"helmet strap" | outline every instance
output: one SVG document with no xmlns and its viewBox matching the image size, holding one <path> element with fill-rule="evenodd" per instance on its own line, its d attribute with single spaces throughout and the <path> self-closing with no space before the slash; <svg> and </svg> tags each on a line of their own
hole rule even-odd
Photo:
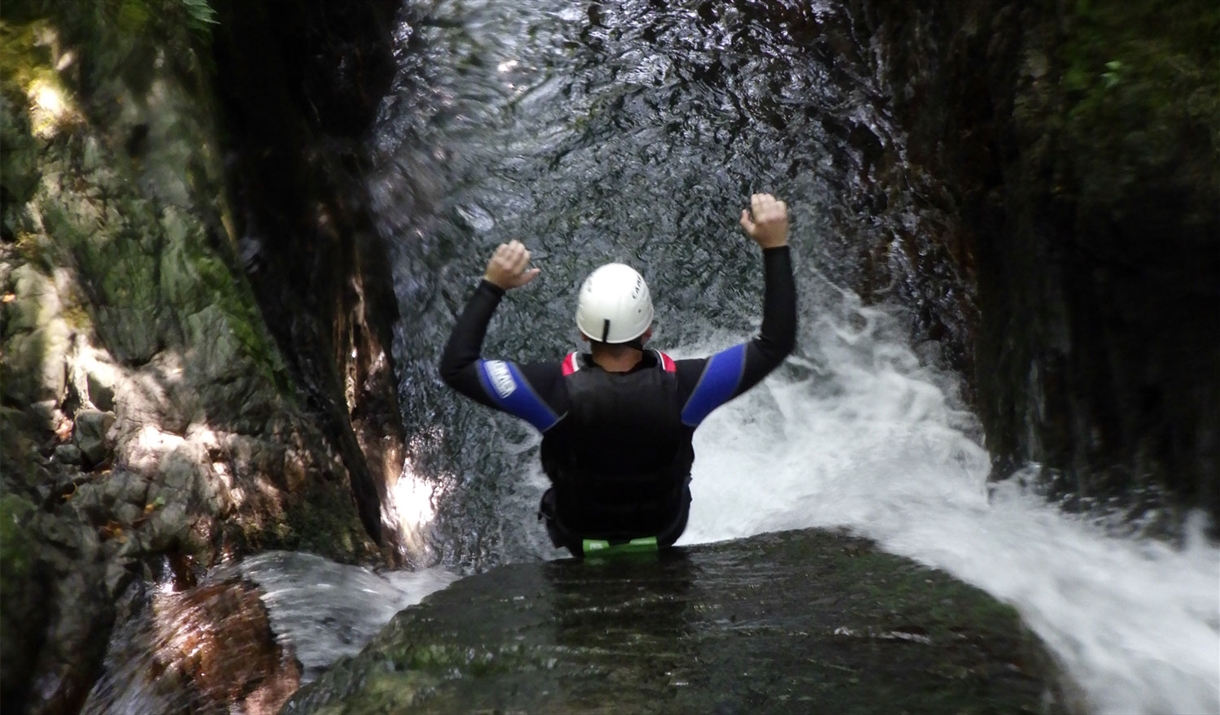
<svg viewBox="0 0 1220 715">
<path fill-rule="evenodd" d="M 594 340 L 590 339 L 590 346 L 615 347 L 626 347 L 644 351 L 644 347 L 641 338 L 638 337 L 623 343 L 609 343 L 602 341 Z"/>
<path fill-rule="evenodd" d="M 608 344 L 608 338 L 610 330 L 611 322 L 609 319 L 604 319 L 601 343 Z M 643 344 L 641 339 L 638 337 L 624 343 L 619 343 L 622 345 L 643 351 Z"/>
</svg>

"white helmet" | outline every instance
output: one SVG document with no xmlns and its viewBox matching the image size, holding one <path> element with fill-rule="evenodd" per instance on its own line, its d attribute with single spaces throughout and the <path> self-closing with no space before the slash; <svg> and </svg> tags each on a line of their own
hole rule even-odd
<svg viewBox="0 0 1220 715">
<path fill-rule="evenodd" d="M 591 340 L 613 344 L 627 343 L 641 336 L 650 327 L 654 312 L 648 288 L 642 276 L 628 265 L 611 263 L 600 267 L 587 277 L 581 288 L 576 316 L 576 323 L 581 332 Z"/>
</svg>

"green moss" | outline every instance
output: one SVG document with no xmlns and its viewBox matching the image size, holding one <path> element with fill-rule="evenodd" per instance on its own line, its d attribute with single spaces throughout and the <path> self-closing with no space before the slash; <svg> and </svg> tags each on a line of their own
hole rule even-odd
<svg viewBox="0 0 1220 715">
<path fill-rule="evenodd" d="M 84 306 L 77 304 L 73 304 L 66 307 L 61 311 L 61 315 L 72 329 L 78 331 L 86 331 L 92 328 L 92 320 L 88 311 Z"/>
<path fill-rule="evenodd" d="M 30 574 L 32 566 L 32 554 L 29 541 L 24 528 L 24 522 L 35 509 L 35 505 L 20 497 L 10 493 L 0 494 L 0 601 L 5 602 L 18 598 Z"/>
<path fill-rule="evenodd" d="M 318 553 L 341 561 L 364 560 L 375 555 L 364 533 L 349 494 L 339 488 L 330 488 L 317 477 L 310 479 L 301 494 L 294 495 L 294 502 L 287 507 L 284 523 L 277 525 L 276 536 L 280 548 Z"/>
<path fill-rule="evenodd" d="M 235 431 L 257 432 L 271 414 L 293 399 L 291 380 L 233 251 L 215 128 L 215 102 L 206 65 L 211 50 L 203 45 L 216 18 L 206 0 L 36 0 L 6 4 L 0 31 L 0 67 L 3 71 L 3 172 L 6 236 L 19 238 L 19 250 L 46 268 L 72 265 L 89 299 L 87 307 L 73 306 L 66 317 L 78 329 L 94 328 L 100 341 L 123 363 L 139 364 L 160 350 L 180 350 L 217 375 L 190 373 L 187 385 L 197 388 L 207 381 L 205 413 Z M 301 548 L 347 560 L 370 558 L 376 551 L 363 532 L 344 480 L 311 484 L 293 499 L 281 521 L 265 513 L 224 524 L 229 538 L 247 548 Z M 52 81 L 72 108 L 72 119 L 53 133 L 38 134 L 27 93 L 31 81 Z M 210 544 L 195 540 L 181 546 L 204 557 Z M 40 227 L 22 214 L 27 208 L 42 219 Z"/>
<path fill-rule="evenodd" d="M 214 254 L 203 249 L 202 240 L 188 242 L 189 258 L 210 301 L 218 305 L 228 319 L 228 325 L 239 344 L 244 355 L 250 359 L 268 381 L 275 385 L 280 394 L 287 394 L 290 389 L 288 377 L 277 347 L 264 327 L 261 315 L 257 310 L 255 297 L 247 284 L 226 264 Z"/>
<path fill-rule="evenodd" d="M 40 174 L 37 163 L 37 149 L 32 138 L 28 116 L 24 108 L 27 104 L 26 87 L 34 80 L 54 75 L 49 66 L 49 52 L 35 43 L 39 22 L 16 27 L 0 20 L 0 183 L 7 195 L 3 210 L 3 233 L 7 236 L 15 236 L 23 232 L 23 222 L 17 214 L 35 192 Z"/>
<path fill-rule="evenodd" d="M 128 34 L 142 34 L 148 31 L 151 15 L 148 3 L 141 0 L 122 0 L 117 10 L 117 26 L 120 32 Z"/>
<path fill-rule="evenodd" d="M 282 519 L 265 520 L 242 518 L 228 518 L 222 525 L 226 545 L 237 553 L 251 553 L 269 550 L 287 550 L 314 553 L 343 563 L 368 563 L 381 560 L 375 547 L 365 536 L 353 507 L 337 506 L 350 501 L 350 497 L 338 490 L 328 490 L 320 486 L 312 485 L 305 488 L 306 494 L 292 494 L 293 502 L 287 506 Z M 199 543 L 196 554 L 204 561 L 210 557 L 211 544 Z"/>
<path fill-rule="evenodd" d="M 997 713 L 1062 712 L 1055 690 L 1057 673 L 1039 643 L 1023 629 L 1013 611 L 979 591 L 912 562 L 877 551 L 872 544 L 845 535 L 808 530 L 695 547 L 652 560 L 515 564 L 463 579 L 397 615 L 356 658 L 339 662 L 297 696 L 301 712 L 322 712 L 340 702 L 346 713 L 516 711 L 682 712 Z"/>
<path fill-rule="evenodd" d="M 52 241 L 68 253 L 91 289 L 94 306 L 110 311 L 106 320 L 90 321 L 82 311 L 77 327 L 96 322 L 107 341 L 119 345 L 119 353 L 134 361 L 145 360 L 162 340 L 149 337 L 160 329 L 147 321 L 172 310 L 179 322 L 210 305 L 218 306 L 226 318 L 225 323 L 241 353 L 282 394 L 288 394 L 291 386 L 278 351 L 262 323 L 253 294 L 237 271 L 209 245 L 199 213 L 163 207 L 140 191 L 137 175 L 140 165 L 112 152 L 113 142 L 104 141 L 93 131 L 74 131 L 49 143 L 40 163 L 62 187 L 55 200 L 39 202 Z M 24 110 L 24 86 L 37 77 L 55 78 L 48 47 L 38 45 L 39 37 L 55 36 L 55 24 L 43 18 L 20 26 L 0 25 L 5 83 L 6 112 L 14 121 L 4 121 L 4 183 L 8 194 L 18 199 L 5 207 L 5 223 L 15 234 L 20 222 L 12 213 L 32 199 L 37 183 L 37 155 Z M 104 35 L 118 27 L 120 34 L 169 32 L 149 9 L 158 3 L 128 0 L 117 5 L 102 3 L 70 21 L 53 12 L 54 17 L 81 32 L 88 22 L 98 25 L 83 51 L 123 55 L 129 48 L 108 45 Z M 196 197 L 221 194 L 219 172 L 199 168 L 215 159 L 205 155 L 202 160 L 168 165 Z M 183 136 L 175 141 L 199 155 L 198 126 L 182 125 Z M 31 235 L 22 243 L 30 254 L 43 254 L 49 243 Z M 66 255 L 51 255 L 45 263 L 62 263 Z"/>
<path fill-rule="evenodd" d="M 52 25 L 45 20 L 34 20 L 24 23 L 15 23 L 0 20 L 0 81 L 6 94 L 24 98 L 26 88 L 35 80 L 58 82 L 58 78 L 52 67 L 51 51 L 47 44 L 39 42 L 39 38 L 52 29 Z"/>
<path fill-rule="evenodd" d="M 972 624 L 976 638 L 999 638 L 1012 631 L 1021 618 L 1014 608 L 989 596 L 985 593 L 948 575 L 865 546 L 835 551 L 827 549 L 817 556 L 825 565 L 819 575 L 835 582 L 845 591 L 855 589 L 867 596 L 867 603 L 861 611 L 871 613 L 871 626 L 880 630 L 899 629 L 916 626 L 937 642 L 953 642 L 961 635 L 953 629 L 964 620 Z M 830 554 L 836 557 L 827 564 Z"/>
<path fill-rule="evenodd" d="M 1185 190 L 1199 193 L 1200 204 L 1206 206 L 1220 187 L 1220 171 L 1216 160 L 1220 145 L 1220 13 L 1220 6 L 1212 2 L 1176 2 L 1157 0 L 1144 3 L 1078 2 L 1065 12 L 1059 62 L 1063 69 L 1062 80 L 1065 138 L 1064 152 L 1073 158 L 1073 172 L 1081 179 L 1084 202 L 1112 206 L 1150 180 L 1182 181 Z M 1194 218 L 1196 222 L 1210 221 L 1210 210 Z"/>
</svg>

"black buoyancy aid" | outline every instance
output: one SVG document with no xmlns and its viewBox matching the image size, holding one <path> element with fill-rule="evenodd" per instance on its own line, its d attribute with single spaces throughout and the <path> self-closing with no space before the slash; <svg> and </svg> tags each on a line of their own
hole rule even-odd
<svg viewBox="0 0 1220 715">
<path fill-rule="evenodd" d="M 570 354 L 563 367 L 570 406 L 567 416 L 543 437 L 542 465 L 555 486 L 556 516 L 566 528 L 586 538 L 632 538 L 657 535 L 679 514 L 693 459 L 692 430 L 682 424 L 674 362 L 661 352 L 645 351 L 646 365 L 626 373 L 610 373 L 596 366 L 587 355 Z"/>
</svg>

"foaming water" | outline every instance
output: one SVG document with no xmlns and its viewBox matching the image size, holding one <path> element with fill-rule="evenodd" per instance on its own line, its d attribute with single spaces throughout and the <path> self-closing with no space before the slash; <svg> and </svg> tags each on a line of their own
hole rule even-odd
<svg viewBox="0 0 1220 715">
<path fill-rule="evenodd" d="M 755 189 L 780 193 L 793 208 L 793 239 L 803 330 L 797 355 L 762 386 L 713 415 L 697 433 L 691 524 L 682 543 L 715 541 L 789 528 L 845 526 L 877 540 L 884 548 L 946 570 L 1014 604 L 1062 661 L 1096 712 L 1157 713 L 1218 712 L 1218 553 L 1198 543 L 1178 552 L 1154 543 L 1114 538 L 1007 486 L 988 497 L 988 460 L 977 421 L 955 396 L 956 382 L 935 371 L 906 342 L 911 322 L 868 306 L 827 279 L 869 290 L 869 302 L 893 300 L 913 308 L 902 265 L 886 273 L 895 285 L 866 287 L 861 252 L 899 264 L 932 249 L 927 237 L 952 232 L 957 220 L 921 198 L 921 172 L 907 173 L 903 136 L 890 125 L 883 52 L 846 3 L 718 3 L 630 1 L 575 7 L 559 0 L 407 0 L 399 29 L 400 71 L 375 133 L 371 191 L 380 234 L 390 239 L 402 319 L 395 346 L 413 478 L 398 511 L 428 559 L 468 573 L 511 561 L 557 558 L 534 514 L 546 481 L 537 467 L 537 437 L 521 424 L 454 396 L 435 376 L 445 338 L 494 245 L 524 239 L 543 271 L 539 280 L 506 299 L 487 336 L 486 355 L 524 361 L 557 358 L 576 346 L 570 320 L 576 290 L 587 271 L 612 259 L 640 266 L 657 299 L 657 346 L 677 354 L 698 355 L 741 341 L 756 325 L 761 279 L 756 253 L 736 230 L 736 213 Z"/>
<path fill-rule="evenodd" d="M 111 636 L 101 673 L 80 712 L 91 714 L 155 715 L 192 712 L 272 712 L 301 684 L 310 682 L 341 657 L 355 655 L 396 612 L 449 585 L 457 576 L 441 569 L 379 573 L 357 566 L 340 564 L 310 553 L 266 552 L 240 562 L 220 565 L 196 586 L 176 591 L 170 578 L 146 588 L 133 583 L 119 609 L 127 615 Z"/>
<path fill-rule="evenodd" d="M 268 552 L 246 559 L 239 567 L 242 574 L 260 586 L 278 640 L 290 646 L 303 667 L 301 683 L 309 683 L 339 658 L 354 655 L 399 611 L 420 601 L 428 595 L 449 585 L 457 576 L 443 569 L 433 568 L 412 572 L 402 571 L 374 572 L 362 567 L 340 564 L 312 554 L 292 552 Z"/>
<path fill-rule="evenodd" d="M 987 494 L 988 456 L 971 437 L 973 418 L 953 407 L 951 398 L 908 349 L 884 335 L 884 314 L 852 308 L 823 313 L 804 334 L 810 358 L 800 359 L 755 391 L 715 413 L 697 432 L 691 523 L 681 543 L 701 543 L 799 527 L 845 527 L 876 540 L 885 549 L 946 571 L 1013 605 L 1053 652 L 1082 691 L 1089 710 L 1100 713 L 1220 713 L 1220 553 L 1195 530 L 1181 550 L 1153 541 L 1111 537 L 1096 523 L 1066 515 L 1010 480 Z M 694 355 L 716 346 L 701 345 Z"/>
</svg>

